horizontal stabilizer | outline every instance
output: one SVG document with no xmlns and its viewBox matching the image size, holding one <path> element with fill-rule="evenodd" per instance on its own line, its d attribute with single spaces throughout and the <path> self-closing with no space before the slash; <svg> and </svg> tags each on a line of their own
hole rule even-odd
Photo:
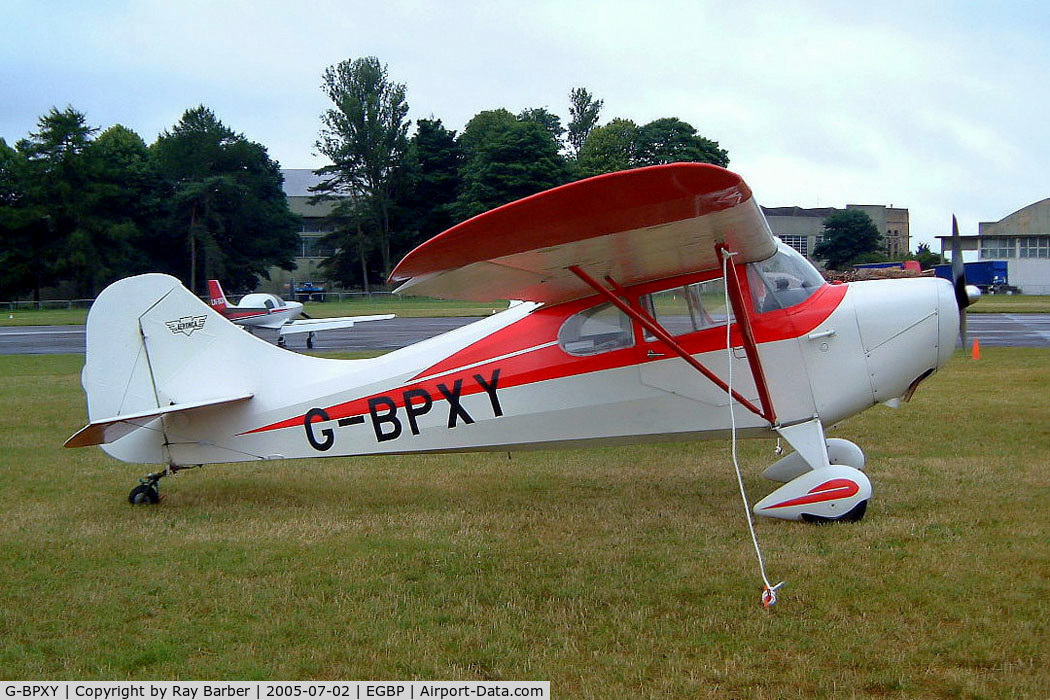
<svg viewBox="0 0 1050 700">
<path fill-rule="evenodd" d="M 147 425 L 158 417 L 214 406 L 239 402 L 252 398 L 253 393 L 235 396 L 177 404 L 131 413 L 91 422 L 67 440 L 64 446 L 69 448 L 105 444 L 112 442 L 134 431 Z"/>
<path fill-rule="evenodd" d="M 280 336 L 323 331 L 354 327 L 355 323 L 373 321 L 388 320 L 395 318 L 395 314 L 382 314 L 378 315 L 372 315 L 345 317 L 306 319 L 301 319 L 284 324 L 280 330 Z"/>
</svg>

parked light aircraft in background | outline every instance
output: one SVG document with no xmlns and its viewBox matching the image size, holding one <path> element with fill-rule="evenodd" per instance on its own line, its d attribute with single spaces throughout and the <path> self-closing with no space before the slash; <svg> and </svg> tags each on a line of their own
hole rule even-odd
<svg viewBox="0 0 1050 700">
<path fill-rule="evenodd" d="M 307 334 L 306 346 L 312 349 L 316 332 L 352 327 L 357 323 L 395 318 L 394 314 L 369 315 L 331 318 L 298 318 L 304 315 L 302 302 L 287 301 L 275 295 L 262 293 L 246 294 L 237 305 L 230 305 L 218 280 L 209 280 L 209 295 L 212 308 L 229 320 L 248 329 L 263 328 L 278 330 L 278 345 L 285 346 L 285 335 Z"/>
<path fill-rule="evenodd" d="M 947 280 L 923 278 L 828 284 L 805 258 L 774 238 L 748 186 L 735 173 L 705 164 L 672 164 L 598 176 L 531 196 L 468 220 L 422 244 L 402 260 L 391 275 L 400 292 L 477 301 L 521 299 L 499 314 L 374 359 L 332 360 L 289 353 L 242 332 L 167 275 L 149 274 L 118 281 L 101 294 L 89 312 L 84 380 L 90 423 L 67 442 L 69 447 L 99 444 L 118 460 L 166 465 L 143 479 L 130 495 L 131 502 L 158 502 L 157 480 L 174 471 L 202 464 L 253 460 L 566 447 L 729 437 L 782 438 L 796 450 L 767 469 L 765 475 L 785 484 L 754 506 L 756 513 L 790 520 L 859 520 L 872 493 L 861 449 L 850 441 L 826 438 L 824 429 L 879 403 L 897 404 L 952 356 L 967 298 L 963 279 L 955 291 Z"/>
</svg>

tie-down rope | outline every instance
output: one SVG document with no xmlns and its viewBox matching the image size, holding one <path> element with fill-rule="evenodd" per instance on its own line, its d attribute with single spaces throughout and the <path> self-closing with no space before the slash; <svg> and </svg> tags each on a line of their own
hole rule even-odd
<svg viewBox="0 0 1050 700">
<path fill-rule="evenodd" d="M 728 286 L 728 266 L 730 258 L 737 254 L 722 248 L 723 285 L 725 294 L 726 320 L 726 346 L 728 369 L 727 383 L 728 387 L 731 431 L 731 447 L 732 459 L 739 487 L 749 531 L 754 547 L 762 580 L 764 584 L 760 602 L 765 609 L 777 604 L 777 591 L 784 583 L 771 584 L 767 575 L 761 550 L 754 527 L 753 516 L 746 492 L 737 453 L 737 431 L 732 394 L 733 380 L 733 351 L 731 341 L 731 327 L 732 317 L 729 312 L 731 308 Z"/>
</svg>

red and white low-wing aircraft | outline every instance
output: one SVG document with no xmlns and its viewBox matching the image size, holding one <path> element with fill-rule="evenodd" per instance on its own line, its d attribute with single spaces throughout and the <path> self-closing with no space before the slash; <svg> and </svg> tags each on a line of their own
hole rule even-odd
<svg viewBox="0 0 1050 700">
<path fill-rule="evenodd" d="M 805 258 L 776 241 L 744 180 L 727 170 L 703 164 L 673 164 L 604 175 L 543 192 L 477 216 L 429 240 L 405 257 L 391 274 L 402 292 L 475 301 L 522 299 L 499 314 L 374 359 L 332 360 L 289 353 L 241 331 L 167 275 L 149 274 L 118 281 L 101 294 L 89 312 L 84 382 L 90 423 L 66 443 L 68 447 L 98 444 L 121 461 L 166 464 L 132 491 L 131 502 L 157 502 L 157 480 L 166 473 L 200 464 L 290 458 L 566 447 L 729 437 L 782 438 L 796 450 L 766 470 L 766 476 L 786 483 L 754 507 L 759 514 L 788 519 L 828 520 L 860 518 L 872 491 L 861 450 L 850 441 L 826 438 L 824 428 L 874 405 L 901 401 L 953 354 L 964 300 L 947 281 L 929 277 L 828 285 Z"/>
<path fill-rule="evenodd" d="M 278 330 L 278 345 L 285 346 L 285 335 L 307 334 L 307 347 L 312 348 L 316 332 L 353 327 L 356 323 L 392 319 L 396 315 L 388 314 L 325 318 L 303 318 L 303 305 L 295 301 L 287 301 L 275 295 L 263 293 L 246 294 L 236 306 L 229 303 L 218 280 L 209 280 L 209 300 L 212 308 L 229 320 L 248 329 L 263 328 Z"/>
</svg>

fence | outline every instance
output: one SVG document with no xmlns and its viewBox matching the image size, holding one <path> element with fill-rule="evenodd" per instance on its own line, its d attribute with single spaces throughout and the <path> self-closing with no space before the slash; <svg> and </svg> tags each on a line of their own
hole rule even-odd
<svg viewBox="0 0 1050 700">
<path fill-rule="evenodd" d="M 61 309 L 89 308 L 95 299 L 74 299 L 70 300 L 12 301 L 0 302 L 0 309 L 9 311 L 24 310 Z"/>
</svg>

